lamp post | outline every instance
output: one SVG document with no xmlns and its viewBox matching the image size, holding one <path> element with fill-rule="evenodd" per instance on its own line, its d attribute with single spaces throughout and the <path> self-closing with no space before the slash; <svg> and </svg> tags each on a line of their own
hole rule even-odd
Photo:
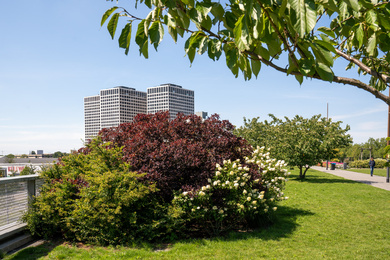
<svg viewBox="0 0 390 260">
<path fill-rule="evenodd" d="M 327 158 L 326 165 L 326 170 L 328 170 L 329 158 Z M 328 109 L 329 107 L 327 102 L 327 104 L 327 122 L 328 120 Z M 390 118 L 390 113 L 389 116 Z"/>
<path fill-rule="evenodd" d="M 388 107 L 388 126 L 387 137 L 390 137 L 390 104 Z M 388 166 L 387 168 L 387 173 L 386 182 L 389 183 L 390 168 Z M 387 155 L 387 162 L 389 162 L 389 155 Z M 390 145 L 390 140 L 388 140 L 387 143 L 387 145 Z M 389 89 L 389 97 L 390 95 L 390 87 Z"/>
</svg>

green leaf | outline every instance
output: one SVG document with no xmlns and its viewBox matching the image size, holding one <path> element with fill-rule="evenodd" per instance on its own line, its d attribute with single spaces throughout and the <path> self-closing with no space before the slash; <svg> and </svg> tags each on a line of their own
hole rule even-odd
<svg viewBox="0 0 390 260">
<path fill-rule="evenodd" d="M 157 47 L 162 40 L 163 38 L 164 33 L 162 24 L 158 21 L 154 21 L 156 22 L 153 22 L 151 27 L 149 29 L 149 36 L 151 44 L 154 44 L 155 49 L 157 50 Z"/>
<path fill-rule="evenodd" d="M 174 28 L 170 26 L 168 26 L 168 33 L 170 34 L 172 38 L 175 42 L 176 44 L 177 42 L 177 30 Z"/>
<path fill-rule="evenodd" d="M 362 47 L 364 40 L 364 36 L 363 25 L 361 24 L 359 24 L 358 29 L 357 27 L 355 34 L 356 32 L 356 38 L 358 41 L 359 45 L 358 45 L 360 50 L 361 46 Z"/>
<path fill-rule="evenodd" d="M 358 0 L 344 0 L 350 8 L 351 7 L 355 12 L 359 12 L 359 5 Z"/>
<path fill-rule="evenodd" d="M 216 59 L 218 60 L 222 53 L 221 44 L 221 42 L 216 39 L 213 39 L 208 41 L 208 55 L 214 62 Z"/>
<path fill-rule="evenodd" d="M 378 26 L 377 21 L 377 16 L 374 10 L 370 10 L 366 12 L 365 15 L 366 22 L 371 25 L 375 25 L 373 26 L 376 27 Z"/>
<path fill-rule="evenodd" d="M 318 2 L 325 7 L 325 8 L 337 13 L 340 12 L 338 7 L 337 6 L 335 1 L 333 0 L 319 0 Z"/>
<path fill-rule="evenodd" d="M 268 60 L 270 60 L 270 56 L 269 51 L 260 44 L 256 47 L 256 53 L 257 53 L 265 59 Z"/>
<path fill-rule="evenodd" d="M 316 68 L 316 70 L 321 78 L 323 80 L 331 82 L 333 81 L 333 77 L 334 77 L 332 70 L 326 65 L 322 63 L 318 62 Z"/>
<path fill-rule="evenodd" d="M 336 54 L 335 48 L 334 47 L 331 43 L 321 40 L 314 40 L 315 43 L 321 46 L 327 50 Z"/>
<path fill-rule="evenodd" d="M 225 12 L 221 4 L 217 3 L 215 3 L 212 8 L 210 12 L 211 12 L 213 16 L 219 20 L 222 20 Z"/>
<path fill-rule="evenodd" d="M 119 13 L 115 13 L 111 18 L 107 26 L 107 28 L 113 40 L 117 26 L 118 21 L 119 17 Z"/>
<path fill-rule="evenodd" d="M 333 38 L 335 38 L 335 35 L 334 30 L 333 32 L 330 28 L 324 27 L 320 27 L 316 30 L 320 31 Z"/>
<path fill-rule="evenodd" d="M 146 34 L 145 36 L 144 25 L 144 20 L 142 20 L 138 25 L 137 31 L 136 34 L 135 41 L 139 47 L 140 54 L 144 55 L 145 58 L 148 58 L 148 38 Z"/>
<path fill-rule="evenodd" d="M 257 77 L 260 71 L 261 67 L 261 62 L 259 60 L 255 59 L 251 59 L 251 65 L 253 74 Z"/>
<path fill-rule="evenodd" d="M 249 48 L 249 33 L 246 21 L 246 17 L 243 13 L 237 21 L 234 28 L 233 33 L 234 31 L 235 41 L 238 49 L 242 51 L 250 49 Z"/>
<path fill-rule="evenodd" d="M 201 55 L 206 52 L 208 47 L 208 39 L 207 37 L 203 37 L 199 43 L 198 55 L 199 54 Z"/>
<path fill-rule="evenodd" d="M 390 23 L 389 18 L 384 15 L 385 14 L 379 13 L 378 16 L 381 27 L 382 26 L 388 31 L 390 31 Z"/>
<path fill-rule="evenodd" d="M 193 0 L 187 0 L 189 1 L 189 5 L 188 3 L 189 7 L 194 7 L 195 5 L 195 1 Z"/>
<path fill-rule="evenodd" d="M 370 56 L 374 56 L 376 48 L 376 35 L 374 32 L 368 40 L 366 49 L 368 53 Z"/>
<path fill-rule="evenodd" d="M 289 19 L 292 19 L 292 25 L 293 23 L 295 29 L 299 36 L 300 37 L 302 38 L 314 28 L 316 24 L 317 15 L 316 11 L 316 7 L 314 1 L 310 0 L 288 0 L 292 9 L 295 11 L 295 16 L 294 16 Z"/>
<path fill-rule="evenodd" d="M 226 12 L 224 18 L 224 24 L 227 29 L 229 29 L 233 30 L 233 29 L 235 26 L 236 20 L 237 22 L 237 17 L 231 12 Z"/>
<path fill-rule="evenodd" d="M 285 1 L 282 1 L 280 8 L 278 12 L 278 15 L 282 17 L 283 17 L 287 6 L 288 1 L 284 0 Z"/>
<path fill-rule="evenodd" d="M 212 26 L 212 21 L 210 17 L 208 16 L 206 16 L 205 19 L 204 18 L 200 24 L 201 26 L 207 30 L 210 30 Z"/>
<path fill-rule="evenodd" d="M 226 62 L 228 67 L 232 72 L 235 76 L 236 78 L 238 75 L 238 62 L 237 51 L 236 49 L 232 49 L 230 50 L 225 50 Z"/>
<path fill-rule="evenodd" d="M 299 71 L 305 76 L 309 75 L 314 65 L 312 60 L 306 59 L 301 59 L 298 61 L 299 65 Z"/>
<path fill-rule="evenodd" d="M 125 25 L 125 26 L 122 30 L 121 34 L 118 40 L 119 44 L 120 47 L 125 49 L 125 54 L 127 55 L 129 51 L 129 49 L 131 38 L 132 23 L 130 22 Z"/>
<path fill-rule="evenodd" d="M 327 65 L 328 66 L 332 66 L 333 64 L 333 57 L 332 53 L 320 45 L 313 43 L 311 45 L 313 53 L 318 61 L 319 62 Z"/>
<path fill-rule="evenodd" d="M 303 76 L 301 75 L 295 75 L 296 80 L 300 83 L 301 86 L 303 81 Z"/>
<path fill-rule="evenodd" d="M 205 4 L 202 2 L 197 2 L 196 7 L 197 10 L 201 13 L 203 17 L 206 17 L 211 10 L 212 10 L 212 6 L 210 5 Z"/>
<path fill-rule="evenodd" d="M 119 8 L 116 6 L 115 6 L 109 9 L 103 14 L 101 22 L 101 26 L 103 26 L 103 25 L 109 16 L 117 9 Z"/>
</svg>

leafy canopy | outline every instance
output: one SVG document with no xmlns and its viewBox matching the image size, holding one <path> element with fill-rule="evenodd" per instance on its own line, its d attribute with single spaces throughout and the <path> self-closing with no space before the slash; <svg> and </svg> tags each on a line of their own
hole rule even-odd
<svg viewBox="0 0 390 260">
<path fill-rule="evenodd" d="M 224 53 L 226 64 L 236 77 L 242 72 L 245 79 L 249 80 L 253 75 L 257 77 L 263 64 L 289 75 L 293 75 L 301 84 L 304 78 L 313 78 L 326 81 L 347 84 L 366 90 L 390 105 L 390 98 L 380 92 L 387 88 L 390 81 L 389 73 L 390 49 L 390 3 L 374 0 L 239 0 L 219 1 L 205 0 L 137 0 L 135 6 L 142 4 L 151 10 L 145 18 L 140 18 L 127 9 L 115 6 L 106 11 L 101 20 L 102 27 L 107 21 L 107 29 L 113 39 L 121 16 L 128 19 L 119 36 L 119 45 L 128 54 L 133 31 L 134 21 L 138 22 L 134 40 L 139 47 L 140 54 L 147 58 L 149 42 L 156 50 L 163 39 L 166 28 L 175 42 L 180 37 L 187 37 L 184 48 L 186 54 L 192 64 L 196 53 L 201 55 L 206 53 L 211 60 L 218 60 Z M 337 58 L 349 62 L 346 70 L 356 66 L 358 73 L 372 75 L 368 85 L 356 79 L 337 76 L 333 70 L 334 62 Z"/>
<path fill-rule="evenodd" d="M 279 119 L 270 114 L 272 121 L 259 122 L 259 118 L 255 118 L 251 120 L 244 119 L 244 125 L 236 130 L 235 133 L 244 138 L 253 145 L 269 147 L 276 158 L 283 158 L 290 166 L 298 166 L 300 169 L 300 178 L 305 178 L 306 171 L 310 168 L 311 165 L 315 165 L 323 160 L 336 157 L 338 149 L 349 145 L 352 141 L 351 136 L 345 133 L 349 130 L 349 125 L 344 129 L 340 126 L 341 122 L 333 122 L 325 118 L 321 118 L 320 115 L 316 115 L 309 119 L 297 116 L 291 119 L 285 117 L 285 120 Z"/>
</svg>

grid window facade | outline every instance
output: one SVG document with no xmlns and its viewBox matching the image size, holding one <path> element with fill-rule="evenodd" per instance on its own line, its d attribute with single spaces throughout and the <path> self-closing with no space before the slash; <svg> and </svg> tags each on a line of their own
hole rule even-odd
<svg viewBox="0 0 390 260">
<path fill-rule="evenodd" d="M 152 114 L 161 111 L 170 111 L 170 119 L 172 120 L 176 117 L 177 113 L 182 113 L 185 115 L 189 115 L 194 114 L 194 91 L 186 89 L 184 89 L 180 86 L 172 84 L 164 84 L 156 87 L 152 87 L 147 89 L 147 113 Z"/>
<path fill-rule="evenodd" d="M 119 124 L 132 121 L 135 115 L 140 114 L 147 114 L 147 94 L 144 92 L 138 91 L 133 88 L 130 88 L 121 86 L 110 89 L 101 90 L 99 96 L 88 97 L 84 98 L 85 116 L 85 139 L 87 140 L 96 136 L 101 129 L 118 126 Z"/>
<path fill-rule="evenodd" d="M 85 129 L 85 140 L 90 139 L 95 136 L 97 136 L 97 135 L 100 130 L 100 96 L 93 96 L 89 97 L 85 97 L 84 100 L 84 107 Z"/>
</svg>

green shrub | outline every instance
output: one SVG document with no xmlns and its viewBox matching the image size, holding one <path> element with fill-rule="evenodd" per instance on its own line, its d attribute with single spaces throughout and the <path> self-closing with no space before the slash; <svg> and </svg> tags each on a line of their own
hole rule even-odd
<svg viewBox="0 0 390 260">
<path fill-rule="evenodd" d="M 112 148 L 108 149 L 109 143 L 103 144 L 98 140 L 94 140 L 89 146 L 90 153 L 86 155 L 82 154 L 73 154 L 62 158 L 61 163 L 41 173 L 45 181 L 40 194 L 33 202 L 29 210 L 24 217 L 31 232 L 36 235 L 48 238 L 59 235 L 69 240 L 74 240 L 103 245 L 112 244 L 125 244 L 140 240 L 152 240 L 170 233 L 175 229 L 175 224 L 178 220 L 170 217 L 169 208 L 158 204 L 154 194 L 156 190 L 154 184 L 146 183 L 139 180 L 144 175 L 130 171 L 130 165 L 122 161 L 122 153 L 121 148 Z"/>
<path fill-rule="evenodd" d="M 357 161 L 353 161 L 349 162 L 350 169 L 351 168 L 369 168 L 369 161 L 371 160 L 355 160 Z M 375 167 L 376 168 L 384 168 L 385 166 L 386 160 L 384 159 L 374 159 L 376 164 Z"/>
<path fill-rule="evenodd" d="M 25 166 L 23 170 L 20 173 L 20 175 L 32 175 L 36 174 L 36 167 L 35 167 L 32 165 L 28 166 Z"/>
<path fill-rule="evenodd" d="M 251 158 L 247 157 L 243 166 L 239 160 L 234 161 L 226 160 L 222 166 L 217 165 L 217 170 L 212 178 L 208 180 L 209 184 L 201 187 L 198 191 L 191 190 L 177 193 L 173 201 L 174 205 L 182 209 L 182 218 L 186 220 L 186 224 L 190 226 L 190 230 L 195 230 L 212 235 L 218 234 L 224 231 L 245 227 L 257 227 L 263 217 L 270 211 L 274 211 L 278 208 L 275 205 L 277 201 L 287 199 L 282 191 L 285 183 L 285 177 L 288 175 L 287 170 L 283 169 L 286 165 L 283 161 L 277 161 L 269 157 L 269 152 L 265 152 L 263 148 L 259 148 L 253 152 Z M 255 173 L 246 165 L 253 164 L 257 165 L 258 169 Z"/>
</svg>

